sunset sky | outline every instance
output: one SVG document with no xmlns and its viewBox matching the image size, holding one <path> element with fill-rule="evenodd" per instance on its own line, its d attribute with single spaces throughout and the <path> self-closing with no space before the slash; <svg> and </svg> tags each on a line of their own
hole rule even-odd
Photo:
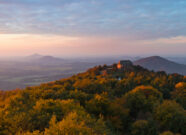
<svg viewBox="0 0 186 135">
<path fill-rule="evenodd" d="M 37 53 L 61 56 L 102 56 L 125 55 L 156 55 L 179 56 L 186 56 L 186 0 L 0 0 L 0 56 L 15 56 L 28 55 L 33 53 Z"/>
</svg>

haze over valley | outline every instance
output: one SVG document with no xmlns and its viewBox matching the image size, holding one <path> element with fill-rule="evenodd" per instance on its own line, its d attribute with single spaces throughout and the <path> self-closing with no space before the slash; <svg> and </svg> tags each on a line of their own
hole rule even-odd
<svg viewBox="0 0 186 135">
<path fill-rule="evenodd" d="M 164 61 L 159 57 L 150 57 L 147 61 L 140 57 L 125 56 L 101 57 L 95 58 L 91 57 L 87 58 L 60 58 L 52 56 L 46 56 L 38 54 L 34 54 L 28 56 L 20 57 L 16 59 L 1 59 L 0 62 L 0 89 L 3 90 L 10 90 L 20 88 L 24 88 L 29 86 L 33 86 L 48 82 L 53 81 L 72 76 L 73 75 L 87 70 L 92 67 L 105 64 L 110 65 L 114 63 L 116 63 L 120 60 L 128 60 L 128 59 L 134 62 L 134 64 L 139 65 L 150 70 L 159 71 L 164 71 L 168 73 L 179 73 L 185 75 L 186 75 L 186 66 L 182 64 L 179 64 L 168 62 L 164 59 Z M 173 66 L 172 68 L 171 70 L 171 65 Z"/>
<path fill-rule="evenodd" d="M 65 60 L 58 58 L 57 58 L 50 56 L 43 56 L 35 54 L 30 56 L 29 56 L 17 59 L 18 60 L 1 60 L 0 69 L 0 89 L 3 90 L 9 90 L 19 88 L 24 88 L 28 86 L 38 85 L 45 82 L 54 81 L 62 78 L 69 77 L 76 73 L 84 71 L 94 65 L 93 63 L 84 62 L 71 60 Z"/>
</svg>

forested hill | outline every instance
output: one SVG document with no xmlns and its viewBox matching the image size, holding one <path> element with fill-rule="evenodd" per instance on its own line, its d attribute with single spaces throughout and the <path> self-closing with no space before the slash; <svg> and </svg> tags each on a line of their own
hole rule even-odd
<svg viewBox="0 0 186 135">
<path fill-rule="evenodd" d="M 151 72 L 139 66 L 133 66 L 122 69 L 118 69 L 116 64 L 115 64 L 111 66 L 104 65 L 92 68 L 85 72 L 68 78 L 34 87 L 30 87 L 23 90 L 18 90 L 3 92 L 0 93 L 0 135 L 72 135 L 186 135 L 186 111 L 186 77 L 178 74 L 172 74 L 168 75 L 164 72 Z"/>
</svg>

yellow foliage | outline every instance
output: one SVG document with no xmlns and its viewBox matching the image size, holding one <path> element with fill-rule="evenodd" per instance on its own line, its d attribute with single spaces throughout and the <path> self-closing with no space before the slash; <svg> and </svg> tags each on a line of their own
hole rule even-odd
<svg viewBox="0 0 186 135">
<path fill-rule="evenodd" d="M 96 100 L 100 101 L 102 97 L 98 94 L 96 94 L 95 97 Z"/>
<path fill-rule="evenodd" d="M 176 84 L 175 88 L 180 89 L 178 88 L 182 88 L 186 89 L 186 82 L 180 82 Z"/>
<path fill-rule="evenodd" d="M 96 134 L 93 129 L 89 126 L 86 124 L 92 124 L 88 122 L 91 120 L 89 119 L 91 119 L 89 115 L 83 117 L 75 112 L 71 112 L 61 121 L 57 123 L 56 124 L 56 120 L 55 116 L 51 119 L 50 126 L 50 128 L 46 129 L 45 130 L 44 135 L 96 135 Z"/>
</svg>

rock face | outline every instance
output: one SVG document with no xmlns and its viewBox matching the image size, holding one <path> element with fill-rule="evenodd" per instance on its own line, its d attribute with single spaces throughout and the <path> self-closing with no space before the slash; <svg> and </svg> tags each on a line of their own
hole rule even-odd
<svg viewBox="0 0 186 135">
<path fill-rule="evenodd" d="M 168 60 L 159 56 L 151 56 L 153 57 L 149 57 L 141 59 L 138 60 L 133 62 L 135 66 L 136 65 L 139 65 L 150 70 L 159 71 L 164 71 L 168 73 L 178 73 L 184 75 L 186 75 L 186 65 L 176 63 Z"/>
<path fill-rule="evenodd" d="M 129 60 L 122 60 L 118 62 L 117 67 L 119 69 L 127 68 L 133 66 L 133 63 Z"/>
</svg>

